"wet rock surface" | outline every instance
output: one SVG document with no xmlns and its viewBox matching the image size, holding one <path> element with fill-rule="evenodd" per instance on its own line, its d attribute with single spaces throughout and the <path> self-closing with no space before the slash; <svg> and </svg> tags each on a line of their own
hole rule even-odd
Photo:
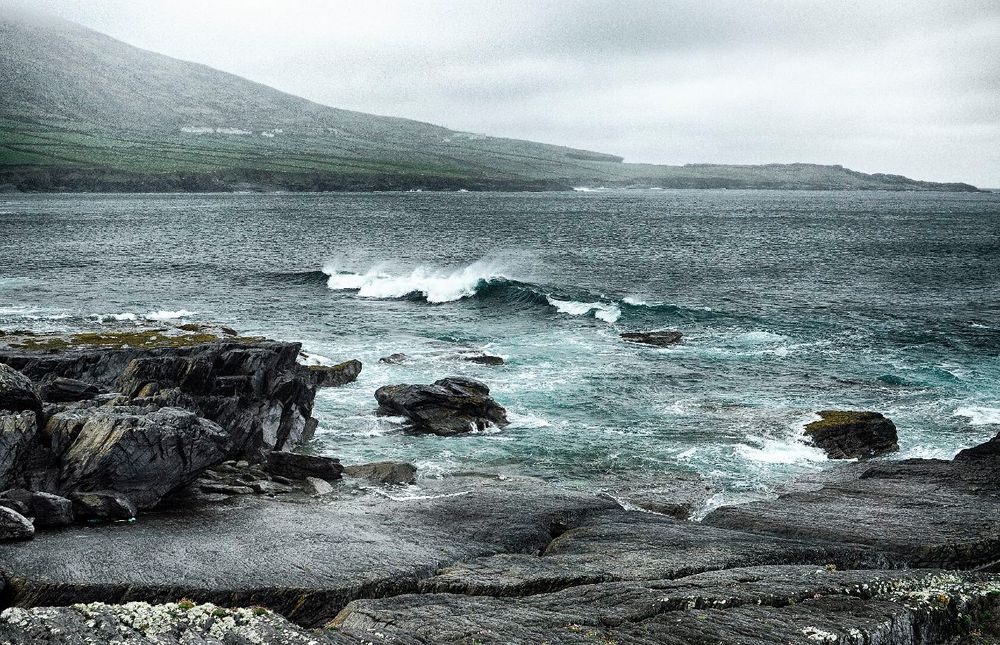
<svg viewBox="0 0 1000 645">
<path fill-rule="evenodd" d="M 818 413 L 821 419 L 805 425 L 804 434 L 814 444 L 825 451 L 830 459 L 846 459 L 867 458 L 897 451 L 899 447 L 896 427 L 891 420 L 876 412 L 825 410 Z"/>
<path fill-rule="evenodd" d="M 477 380 L 465 377 L 449 377 L 439 380 L 430 385 L 397 385 L 380 387 L 374 394 L 383 414 L 404 416 L 410 421 L 414 430 L 445 436 L 462 434 L 476 430 L 485 430 L 490 424 L 502 427 L 508 424 L 505 410 L 491 397 L 489 387 Z"/>
<path fill-rule="evenodd" d="M 319 365 L 312 365 L 307 368 L 313 383 L 318 387 L 338 387 L 355 381 L 362 371 L 362 362 L 353 359 L 336 365 L 331 366 Z"/>
<path fill-rule="evenodd" d="M 660 347 L 666 347 L 680 342 L 682 338 L 681 332 L 669 330 L 664 330 L 660 331 L 636 332 L 624 332 L 619 335 L 624 341 L 634 343 Z"/>
<path fill-rule="evenodd" d="M 365 464 L 350 465 L 344 467 L 344 474 L 350 477 L 365 479 L 373 483 L 385 485 L 400 485 L 411 484 L 416 481 L 417 468 L 411 464 L 403 462 L 384 461 Z"/>
<path fill-rule="evenodd" d="M 276 451 L 269 454 L 264 467 L 270 474 L 292 479 L 304 479 L 312 477 L 328 480 L 341 479 L 344 468 L 338 459 L 283 451 Z"/>
</svg>

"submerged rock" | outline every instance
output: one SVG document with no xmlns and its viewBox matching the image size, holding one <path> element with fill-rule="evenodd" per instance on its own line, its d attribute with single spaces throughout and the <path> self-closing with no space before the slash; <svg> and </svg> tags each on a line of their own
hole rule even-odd
<svg viewBox="0 0 1000 645">
<path fill-rule="evenodd" d="M 344 385 L 355 381 L 362 370 L 362 362 L 353 359 L 333 366 L 317 365 L 312 365 L 307 368 L 314 384 L 318 387 L 335 387 Z"/>
<path fill-rule="evenodd" d="M 463 360 L 474 363 L 483 365 L 496 366 L 503 365 L 505 362 L 502 357 L 483 354 L 479 355 L 463 356 Z"/>
<path fill-rule="evenodd" d="M 0 541 L 7 541 L 31 539 L 34 534 L 34 528 L 32 524 L 26 517 L 14 510 L 5 506 L 0 506 Z"/>
<path fill-rule="evenodd" d="M 296 480 L 303 480 L 309 477 L 314 477 L 326 480 L 341 479 L 344 469 L 338 459 L 283 451 L 275 451 L 268 455 L 266 463 L 266 470 L 273 475 Z"/>
<path fill-rule="evenodd" d="M 437 381 L 430 385 L 398 385 L 381 387 L 374 393 L 383 414 L 407 416 L 415 430 L 445 436 L 450 436 L 484 429 L 491 424 L 501 427 L 508 425 L 505 409 L 489 396 L 490 390 L 485 384 L 474 379 L 463 377 L 448 377 Z"/>
<path fill-rule="evenodd" d="M 826 410 L 818 413 L 822 419 L 805 425 L 804 433 L 814 444 L 824 450 L 831 459 L 848 459 L 872 457 L 899 450 L 896 427 L 893 422 L 880 413 L 869 412 Z"/>
<path fill-rule="evenodd" d="M 381 357 L 379 360 L 380 363 L 387 364 L 400 364 L 404 362 L 409 358 L 406 354 L 402 353 L 394 353 L 387 356 Z"/>
<path fill-rule="evenodd" d="M 620 334 L 622 339 L 629 342 L 654 346 L 664 347 L 678 343 L 682 338 L 681 332 L 664 330 L 662 331 L 638 332 L 625 332 Z"/>
<path fill-rule="evenodd" d="M 383 461 L 373 463 L 344 466 L 344 474 L 356 478 L 363 478 L 377 484 L 390 485 L 410 484 L 415 482 L 417 469 L 414 465 L 404 462 Z"/>
</svg>

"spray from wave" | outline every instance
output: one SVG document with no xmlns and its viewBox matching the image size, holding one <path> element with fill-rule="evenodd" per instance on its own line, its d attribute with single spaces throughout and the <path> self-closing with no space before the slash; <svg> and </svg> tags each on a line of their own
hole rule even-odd
<svg viewBox="0 0 1000 645">
<path fill-rule="evenodd" d="M 493 281 L 510 279 L 501 266 L 487 261 L 477 261 L 467 266 L 450 271 L 421 266 L 416 267 L 409 274 L 393 276 L 377 266 L 363 274 L 341 271 L 329 264 L 322 269 L 329 277 L 326 285 L 332 290 L 356 290 L 359 296 L 370 298 L 401 298 L 418 293 L 430 303 L 451 302 L 475 295 L 479 287 Z"/>
</svg>

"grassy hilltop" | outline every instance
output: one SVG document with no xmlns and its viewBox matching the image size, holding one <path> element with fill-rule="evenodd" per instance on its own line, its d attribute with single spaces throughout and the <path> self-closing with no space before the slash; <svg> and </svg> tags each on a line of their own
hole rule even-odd
<svg viewBox="0 0 1000 645">
<path fill-rule="evenodd" d="M 713 165 L 662 166 L 624 163 L 621 157 L 579 149 L 456 131 L 417 121 L 360 113 L 321 105 L 218 70 L 142 50 L 71 22 L 5 9 L 0 25 L 0 190 L 44 191 L 305 190 L 454 189 L 555 190 L 578 186 L 599 186 L 949 190 L 975 190 L 973 186 L 913 181 L 901 176 L 859 173 L 837 166 L 798 164 L 751 166 Z"/>
</svg>

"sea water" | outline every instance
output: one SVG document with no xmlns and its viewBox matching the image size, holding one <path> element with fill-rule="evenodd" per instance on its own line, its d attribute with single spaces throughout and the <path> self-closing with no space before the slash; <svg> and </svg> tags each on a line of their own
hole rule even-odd
<svg viewBox="0 0 1000 645">
<path fill-rule="evenodd" d="M 721 502 L 765 496 L 790 477 L 829 466 L 824 454 L 801 440 L 802 427 L 822 408 L 872 409 L 888 414 L 899 428 L 901 451 L 890 458 L 943 457 L 1000 433 L 1000 195 L 936 192 L 623 191 L 519 194 L 481 193 L 212 195 L 40 195 L 0 197 L 0 329 L 75 330 L 170 322 L 219 321 L 247 333 L 303 342 L 303 361 L 329 364 L 356 357 L 365 364 L 357 383 L 317 393 L 318 434 L 306 449 L 350 462 L 395 459 L 414 462 L 423 478 L 470 470 L 538 476 L 568 485 L 597 488 L 663 482 L 676 473 L 700 473 L 719 488 Z M 510 427 L 450 438 L 409 434 L 396 419 L 376 416 L 373 391 L 385 384 L 430 382 L 448 375 L 468 375 L 486 382 L 512 419 Z M 682 344 L 662 349 L 624 343 L 621 331 L 675 329 L 685 334 Z M 462 359 L 483 352 L 503 357 L 504 366 L 483 366 Z M 380 364 L 379 357 L 401 352 L 408 356 L 401 364 Z"/>
</svg>

